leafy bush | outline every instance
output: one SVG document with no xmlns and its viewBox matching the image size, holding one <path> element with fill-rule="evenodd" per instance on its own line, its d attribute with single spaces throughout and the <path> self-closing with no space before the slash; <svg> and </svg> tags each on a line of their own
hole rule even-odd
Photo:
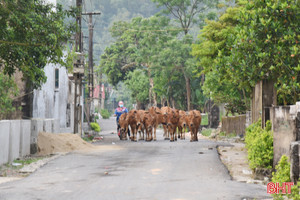
<svg viewBox="0 0 300 200">
<path fill-rule="evenodd" d="M 95 132 L 100 132 L 101 129 L 100 128 L 99 124 L 94 122 L 91 122 L 90 125 L 92 130 L 97 131 Z"/>
<path fill-rule="evenodd" d="M 278 163 L 275 168 L 276 170 L 275 174 L 273 171 L 272 176 L 272 181 L 273 183 L 277 183 L 277 182 L 281 184 L 284 182 L 290 182 L 290 164 L 288 161 L 288 157 L 285 155 L 283 155 Z M 285 195 L 281 194 L 275 194 L 271 195 L 273 196 L 275 200 L 281 200 L 285 199 L 282 197 Z"/>
<path fill-rule="evenodd" d="M 290 164 L 286 155 L 283 155 L 278 163 L 275 168 L 276 170 L 275 174 L 273 171 L 272 176 L 272 181 L 273 183 L 277 183 L 277 182 L 281 184 L 284 182 L 291 182 L 290 175 Z M 297 184 L 297 185 L 292 186 L 291 190 L 291 194 L 284 195 L 282 194 L 273 194 L 273 196 L 274 200 L 281 200 L 285 199 L 284 196 L 287 196 L 289 200 L 290 199 L 296 200 L 300 200 L 300 193 L 299 195 L 300 189 L 300 179 Z"/>
<path fill-rule="evenodd" d="M 104 119 L 108 119 L 110 116 L 110 114 L 108 110 L 106 109 L 102 109 L 101 108 L 100 113 L 103 118 Z"/>
<path fill-rule="evenodd" d="M 247 128 L 246 131 L 246 135 L 245 139 L 246 147 L 248 151 L 248 158 L 250 165 L 251 169 L 260 168 L 272 168 L 273 158 L 273 135 L 271 131 L 271 124 L 269 120 L 266 124 L 266 128 L 264 129 L 261 128 L 261 119 L 257 121 L 259 122 L 254 123 Z"/>
</svg>

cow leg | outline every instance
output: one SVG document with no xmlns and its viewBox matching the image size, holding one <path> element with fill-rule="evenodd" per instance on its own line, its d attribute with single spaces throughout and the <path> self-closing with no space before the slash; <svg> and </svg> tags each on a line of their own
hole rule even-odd
<svg viewBox="0 0 300 200">
<path fill-rule="evenodd" d="M 174 135 L 173 128 L 171 127 L 169 128 L 170 138 L 170 142 L 174 142 Z"/>
<path fill-rule="evenodd" d="M 198 128 L 200 127 L 196 127 L 194 137 L 195 137 L 195 141 L 198 141 L 198 137 L 197 132 L 198 134 Z"/>
<path fill-rule="evenodd" d="M 154 130 L 154 134 L 153 132 L 154 136 L 154 139 L 152 140 L 156 141 L 156 129 L 157 127 L 155 125 Z"/>
<path fill-rule="evenodd" d="M 163 125 L 164 132 L 164 136 L 163 134 L 165 140 L 169 140 L 168 131 L 168 129 L 166 125 Z"/>
<path fill-rule="evenodd" d="M 183 128 L 183 130 L 181 134 L 182 134 L 181 139 L 184 140 L 185 140 L 185 128 Z"/>
<path fill-rule="evenodd" d="M 143 135 L 142 140 L 145 140 L 145 129 L 143 127 L 142 130 Z"/>
<path fill-rule="evenodd" d="M 190 141 L 191 142 L 195 141 L 194 140 L 194 137 L 193 128 L 191 128 L 190 131 L 191 136 Z"/>
<path fill-rule="evenodd" d="M 182 133 L 183 128 L 181 127 L 182 126 L 178 127 L 178 139 L 179 137 L 182 141 L 183 138 Z"/>
<path fill-rule="evenodd" d="M 137 129 L 135 127 L 133 140 L 135 142 L 137 142 Z"/>
</svg>

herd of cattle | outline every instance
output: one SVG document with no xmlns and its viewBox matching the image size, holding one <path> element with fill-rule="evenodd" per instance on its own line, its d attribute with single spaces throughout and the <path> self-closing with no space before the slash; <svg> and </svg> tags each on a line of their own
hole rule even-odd
<svg viewBox="0 0 300 200">
<path fill-rule="evenodd" d="M 133 109 L 128 112 L 121 115 L 119 120 L 120 130 L 120 137 L 123 141 L 127 139 L 127 132 L 130 125 L 132 136 L 130 137 L 132 141 L 137 141 L 137 133 L 139 133 L 139 140 L 153 141 L 152 140 L 156 141 L 156 130 L 159 124 L 163 125 L 165 139 L 170 138 L 170 142 L 171 141 L 177 140 L 177 129 L 178 131 L 178 138 L 185 139 L 185 132 L 186 128 L 189 128 L 191 135 L 191 141 L 198 141 L 197 133 L 201 123 L 201 115 L 200 111 L 196 110 L 192 110 L 187 112 L 182 110 L 173 109 L 169 107 L 164 107 L 160 108 L 156 107 L 150 107 L 147 111 L 143 110 L 139 110 Z M 146 133 L 146 138 L 144 137 Z"/>
</svg>

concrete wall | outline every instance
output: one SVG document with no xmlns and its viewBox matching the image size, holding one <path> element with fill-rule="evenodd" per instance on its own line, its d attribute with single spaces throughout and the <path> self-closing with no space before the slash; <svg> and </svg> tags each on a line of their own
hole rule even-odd
<svg viewBox="0 0 300 200">
<path fill-rule="evenodd" d="M 4 164 L 8 162 L 12 162 L 18 158 L 37 153 L 37 140 L 39 132 L 46 131 L 50 133 L 56 133 L 60 132 L 59 121 L 54 119 L 33 119 L 31 120 L 4 120 L 0 121 L 0 165 Z"/>
<path fill-rule="evenodd" d="M 8 161 L 11 162 L 17 158 L 19 158 L 20 151 L 21 127 L 21 120 L 11 120 L 10 123 L 9 141 L 9 157 Z"/>
<path fill-rule="evenodd" d="M 275 167 L 280 159 L 283 154 L 284 156 L 284 154 L 288 156 L 290 155 L 290 147 L 291 143 L 299 140 L 300 138 L 300 132 L 299 128 L 297 128 L 299 122 L 297 122 L 297 117 L 298 115 L 300 119 L 300 104 L 299 106 L 295 105 L 291 106 L 286 106 L 274 107 L 270 108 L 270 114 L 272 125 L 273 137 L 274 141 L 273 143 L 274 151 L 274 155 L 273 166 Z"/>
<path fill-rule="evenodd" d="M 224 117 L 222 119 L 222 124 L 221 131 L 227 133 L 227 134 L 234 133 L 235 133 L 240 136 L 244 136 L 245 132 L 246 119 L 246 115 L 238 115 L 240 116 Z"/>
<path fill-rule="evenodd" d="M 8 162 L 9 156 L 9 139 L 10 125 L 10 121 L 6 120 L 2 120 L 4 121 L 0 121 L 0 165 L 1 165 Z"/>
<path fill-rule="evenodd" d="M 20 147 L 19 156 L 22 157 L 29 155 L 30 155 L 30 146 L 31 128 L 31 120 L 21 120 L 20 140 Z"/>
</svg>

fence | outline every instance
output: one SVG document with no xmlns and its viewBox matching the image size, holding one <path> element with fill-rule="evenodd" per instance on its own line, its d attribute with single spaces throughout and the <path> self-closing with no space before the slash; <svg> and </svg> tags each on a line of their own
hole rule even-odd
<svg viewBox="0 0 300 200">
<path fill-rule="evenodd" d="M 5 164 L 3 163 L 11 162 L 16 159 L 28 155 L 33 154 L 37 152 L 37 141 L 38 133 L 43 131 L 53 133 L 59 133 L 60 131 L 59 120 L 55 119 L 32 119 L 30 120 L 4 120 L 0 121 L 0 165 Z"/>
<path fill-rule="evenodd" d="M 246 115 L 238 115 L 240 116 L 222 117 L 222 124 L 221 131 L 227 133 L 227 134 L 232 133 L 234 133 L 240 136 L 244 136 L 245 132 L 246 124 Z"/>
</svg>

